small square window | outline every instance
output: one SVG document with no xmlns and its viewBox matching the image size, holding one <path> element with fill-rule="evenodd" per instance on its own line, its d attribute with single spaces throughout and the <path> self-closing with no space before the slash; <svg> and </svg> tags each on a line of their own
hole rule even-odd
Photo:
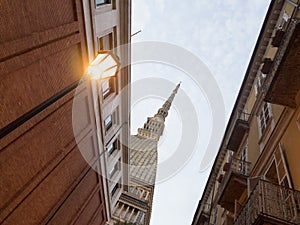
<svg viewBox="0 0 300 225">
<path fill-rule="evenodd" d="M 114 78 L 109 78 L 105 80 L 102 83 L 102 94 L 104 98 L 108 97 L 114 90 Z"/>
<path fill-rule="evenodd" d="M 109 177 L 112 178 L 117 171 L 119 171 L 119 160 L 114 166 L 109 173 Z"/>
<path fill-rule="evenodd" d="M 106 35 L 102 37 L 101 37 L 97 40 L 99 40 L 99 51 L 106 50 L 112 50 L 114 46 L 113 47 L 114 42 L 113 37 L 113 33 L 110 33 Z"/>
<path fill-rule="evenodd" d="M 113 119 L 112 115 L 110 115 L 105 119 L 104 123 L 105 127 L 106 132 L 107 131 L 112 127 L 113 123 Z"/>
<path fill-rule="evenodd" d="M 119 182 L 115 185 L 113 189 L 112 188 L 111 196 L 114 196 L 118 189 L 121 188 L 121 180 L 119 180 Z"/>
<path fill-rule="evenodd" d="M 259 123 L 261 135 L 263 134 L 266 129 L 266 128 L 271 117 L 271 114 L 269 104 L 265 102 L 260 112 L 259 117 Z"/>
<path fill-rule="evenodd" d="M 118 139 L 115 140 L 115 141 L 109 144 L 108 144 L 106 148 L 109 155 L 109 156 L 113 154 L 117 149 L 119 149 L 118 143 Z"/>
<path fill-rule="evenodd" d="M 97 6 L 105 4 L 110 4 L 110 0 L 96 0 L 96 4 Z"/>
</svg>

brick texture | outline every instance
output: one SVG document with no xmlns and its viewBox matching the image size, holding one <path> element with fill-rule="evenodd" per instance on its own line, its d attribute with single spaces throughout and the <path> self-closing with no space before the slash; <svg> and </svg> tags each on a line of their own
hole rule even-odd
<svg viewBox="0 0 300 225">
<path fill-rule="evenodd" d="M 85 89 L 83 98 L 87 101 L 83 123 L 85 127 L 82 136 L 81 144 L 77 145 L 73 132 L 72 121 L 72 111 L 74 91 L 66 95 L 24 123 L 0 140 L 0 224 L 10 225 L 15 224 L 21 225 L 42 224 L 93 224 L 104 225 L 106 221 L 106 214 L 101 176 L 96 172 L 100 166 L 97 160 L 96 135 L 93 123 L 95 120 L 90 110 L 90 87 Z M 0 87 L 0 129 L 15 121 L 26 113 L 60 92 L 82 77 L 85 68 L 88 60 L 83 23 L 82 6 L 81 0 L 53 0 L 49 1 L 33 0 L 24 1 L 14 0 L 2 0 L 0 14 L 0 74 L 1 78 Z M 95 162 L 94 169 L 90 167 L 79 151 L 79 146 L 85 146 L 89 162 Z"/>
</svg>

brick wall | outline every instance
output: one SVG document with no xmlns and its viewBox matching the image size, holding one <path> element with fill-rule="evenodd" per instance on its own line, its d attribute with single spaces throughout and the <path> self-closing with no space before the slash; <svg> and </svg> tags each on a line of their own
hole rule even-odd
<svg viewBox="0 0 300 225">
<path fill-rule="evenodd" d="M 72 123 L 72 107 L 75 89 L 56 101 L 34 116 L 29 118 L 4 136 L 0 141 L 0 224 L 41 224 L 45 223 L 54 224 L 106 224 L 106 215 L 101 176 L 96 172 L 100 170 L 98 149 L 93 114 L 90 108 L 84 111 L 89 118 L 84 130 L 84 137 L 81 141 L 86 149 L 89 162 L 94 164 L 92 169 L 82 156 L 74 137 Z M 59 93 L 81 78 L 87 63 L 87 56 L 82 13 L 82 2 L 78 0 L 56 0 L 46 1 L 30 0 L 26 1 L 12 0 L 1 0 L 0 23 L 0 74 L 1 78 L 0 87 L 0 129 L 12 124 L 29 111 L 43 103 Z M 85 105 L 91 108 L 90 91 L 89 84 L 85 83 L 86 87 L 82 93 L 89 102 Z"/>
</svg>

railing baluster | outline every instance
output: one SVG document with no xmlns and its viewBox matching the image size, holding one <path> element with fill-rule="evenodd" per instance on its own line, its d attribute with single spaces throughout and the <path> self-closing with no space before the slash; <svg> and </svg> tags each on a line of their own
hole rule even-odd
<svg viewBox="0 0 300 225">
<path fill-rule="evenodd" d="M 251 225 L 255 223 L 255 222 L 259 216 L 267 216 L 274 219 L 283 221 L 295 224 L 300 224 L 300 192 L 289 188 L 268 182 L 269 181 L 260 180 L 257 185 L 251 193 L 246 203 L 242 208 L 239 215 L 235 215 L 236 217 L 234 224 L 237 225 L 243 225 L 247 224 Z"/>
</svg>

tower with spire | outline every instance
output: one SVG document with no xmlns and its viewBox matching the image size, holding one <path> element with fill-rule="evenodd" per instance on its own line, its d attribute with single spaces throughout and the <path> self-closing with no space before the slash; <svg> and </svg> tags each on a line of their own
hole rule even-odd
<svg viewBox="0 0 300 225">
<path fill-rule="evenodd" d="M 130 187 L 128 192 L 124 192 L 120 198 L 114 211 L 114 217 L 122 221 L 131 222 L 141 225 L 149 225 L 150 221 L 154 191 L 157 168 L 157 164 L 158 154 L 157 150 L 158 142 L 163 133 L 165 125 L 165 121 L 181 82 L 175 87 L 175 88 L 170 96 L 153 117 L 148 117 L 146 122 L 143 127 L 138 129 L 137 135 L 131 135 L 130 146 L 130 163 L 129 167 L 130 173 Z"/>
<path fill-rule="evenodd" d="M 153 140 L 159 141 L 159 138 L 162 136 L 165 125 L 164 124 L 165 120 L 168 115 L 168 112 L 171 106 L 177 92 L 180 86 L 181 82 L 180 82 L 173 91 L 169 98 L 167 99 L 163 105 L 154 116 L 155 117 L 149 117 L 143 128 L 139 128 L 138 130 L 138 134 L 137 135 L 142 138 L 151 139 L 155 139 Z"/>
</svg>

